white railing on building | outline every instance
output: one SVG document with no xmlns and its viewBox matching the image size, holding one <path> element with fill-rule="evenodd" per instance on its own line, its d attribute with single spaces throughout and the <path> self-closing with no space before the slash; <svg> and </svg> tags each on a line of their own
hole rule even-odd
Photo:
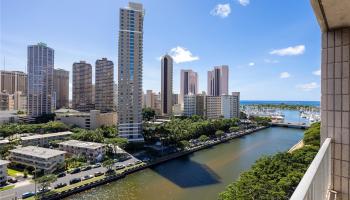
<svg viewBox="0 0 350 200">
<path fill-rule="evenodd" d="M 291 200 L 327 200 L 329 195 L 329 188 L 331 177 L 331 138 L 327 138 L 322 145 L 311 164 L 304 175 L 302 179 L 298 185 L 290 199 Z"/>
</svg>

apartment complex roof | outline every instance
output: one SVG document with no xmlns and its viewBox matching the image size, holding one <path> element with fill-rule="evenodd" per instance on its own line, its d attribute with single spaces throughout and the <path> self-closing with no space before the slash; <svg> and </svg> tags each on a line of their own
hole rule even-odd
<svg viewBox="0 0 350 200">
<path fill-rule="evenodd" d="M 69 141 L 65 141 L 58 144 L 61 145 L 62 145 L 75 147 L 89 149 L 97 149 L 102 147 L 105 146 L 104 144 L 100 143 L 90 142 L 75 140 L 67 140 Z"/>
<path fill-rule="evenodd" d="M 25 146 L 27 147 L 16 148 L 18 149 L 8 150 L 12 153 L 16 153 L 24 155 L 26 155 L 39 158 L 43 158 L 45 159 L 53 157 L 67 153 L 64 151 L 56 150 L 52 149 L 39 147 L 33 146 Z"/>
</svg>

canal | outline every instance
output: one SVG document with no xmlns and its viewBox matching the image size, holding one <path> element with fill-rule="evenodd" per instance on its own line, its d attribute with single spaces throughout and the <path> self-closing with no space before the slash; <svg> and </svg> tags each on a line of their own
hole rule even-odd
<svg viewBox="0 0 350 200">
<path fill-rule="evenodd" d="M 245 136 L 192 154 L 185 157 L 170 161 L 153 168 L 147 169 L 128 176 L 121 180 L 80 193 L 67 198 L 71 200 L 147 200 L 188 200 L 192 199 L 209 200 L 217 199 L 218 193 L 224 190 L 227 185 L 237 179 L 240 173 L 250 168 L 254 161 L 263 155 L 270 155 L 280 151 L 285 151 L 289 149 L 303 137 L 303 130 L 277 127 L 273 127 L 259 131 L 250 135 Z"/>
</svg>

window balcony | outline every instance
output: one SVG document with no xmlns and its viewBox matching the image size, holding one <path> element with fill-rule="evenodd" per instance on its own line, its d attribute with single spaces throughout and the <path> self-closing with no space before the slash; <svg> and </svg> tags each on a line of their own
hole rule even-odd
<svg viewBox="0 0 350 200">
<path fill-rule="evenodd" d="M 331 179 L 331 153 L 332 147 L 331 138 L 327 138 L 324 142 L 301 180 L 298 185 L 290 199 L 291 200 L 336 200 L 336 192 L 330 189 Z"/>
</svg>

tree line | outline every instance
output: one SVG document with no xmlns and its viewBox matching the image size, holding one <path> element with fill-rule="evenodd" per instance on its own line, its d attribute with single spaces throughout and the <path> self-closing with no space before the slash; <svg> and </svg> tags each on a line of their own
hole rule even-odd
<svg viewBox="0 0 350 200">
<path fill-rule="evenodd" d="M 256 161 L 254 165 L 247 171 L 242 173 L 238 179 L 227 187 L 226 190 L 219 194 L 219 200 L 244 200 L 249 199 L 272 200 L 270 199 L 279 200 L 286 200 L 290 198 L 302 178 L 308 167 L 317 153 L 320 146 L 320 123 L 315 123 L 307 130 L 306 130 L 303 138 L 305 146 L 300 149 L 296 150 L 291 153 L 285 152 L 281 152 L 271 156 L 264 156 Z"/>
</svg>

